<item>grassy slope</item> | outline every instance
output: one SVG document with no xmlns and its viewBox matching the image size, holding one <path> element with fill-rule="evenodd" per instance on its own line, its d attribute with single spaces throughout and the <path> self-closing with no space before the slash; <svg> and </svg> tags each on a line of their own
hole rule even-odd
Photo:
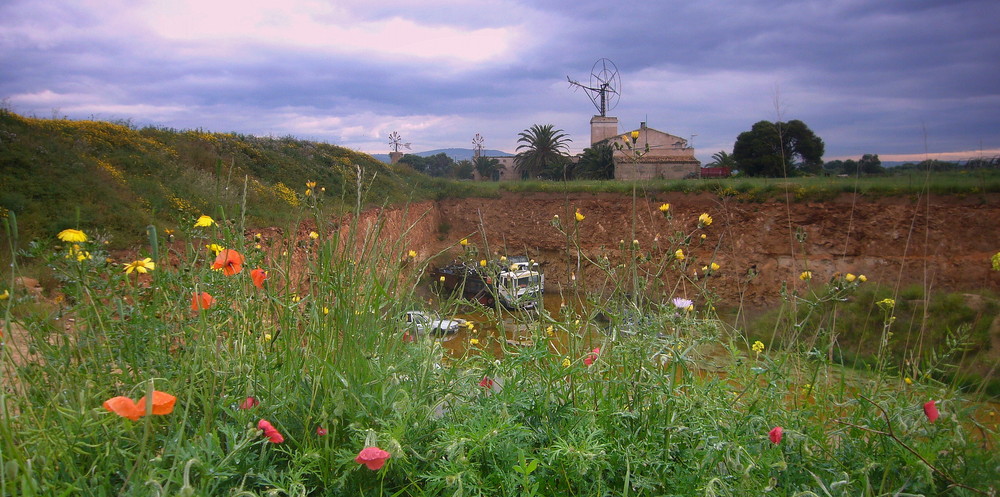
<svg viewBox="0 0 1000 497">
<path fill-rule="evenodd" d="M 244 189 L 246 193 L 245 209 L 251 225 L 283 224 L 297 208 L 307 181 L 314 181 L 326 190 L 325 197 L 340 200 L 325 207 L 333 212 L 345 206 L 354 206 L 358 165 L 361 169 L 367 193 L 362 203 L 403 202 L 443 188 L 440 183 L 408 170 L 393 168 L 365 154 L 333 145 L 286 138 L 269 138 L 232 134 L 131 127 L 108 122 L 35 119 L 0 111 L 0 213 L 16 212 L 23 240 L 50 235 L 68 227 L 95 226 L 123 244 L 133 245 L 148 224 L 174 228 L 203 214 L 235 216 L 241 213 Z"/>
<path fill-rule="evenodd" d="M 24 239 L 48 236 L 68 227 L 97 226 L 122 246 L 131 246 L 142 240 L 136 236 L 151 224 L 169 228 L 184 224 L 202 214 L 235 216 L 241 213 L 244 188 L 246 192 L 245 207 L 249 225 L 280 225 L 292 218 L 309 179 L 327 189 L 326 197 L 340 200 L 325 207 L 331 212 L 355 204 L 358 165 L 366 183 L 365 204 L 382 204 L 451 196 L 494 196 L 503 191 L 566 191 L 632 193 L 633 183 L 614 181 L 475 183 L 434 179 L 405 168 L 393 168 L 367 155 L 334 145 L 301 140 L 198 131 L 182 131 L 149 127 L 140 129 L 117 123 L 26 118 L 0 109 L 0 218 L 10 211 L 16 213 Z M 846 191 L 873 195 L 909 194 L 924 191 L 965 195 L 1000 191 L 1000 172 L 983 170 L 971 173 L 937 173 L 931 178 L 915 175 L 862 179 L 845 178 L 747 179 L 691 181 L 666 180 L 641 183 L 641 195 L 663 191 L 709 191 L 747 201 L 762 201 L 792 192 L 797 200 L 818 200 Z"/>
</svg>

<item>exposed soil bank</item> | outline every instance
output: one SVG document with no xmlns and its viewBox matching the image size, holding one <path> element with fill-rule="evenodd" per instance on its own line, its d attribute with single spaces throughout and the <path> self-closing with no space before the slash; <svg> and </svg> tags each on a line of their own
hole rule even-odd
<svg viewBox="0 0 1000 497">
<path fill-rule="evenodd" d="M 721 266 L 707 285 L 721 297 L 721 305 L 766 308 L 778 304 L 782 282 L 793 288 L 819 284 L 839 273 L 866 274 L 870 283 L 894 287 L 918 284 L 933 291 L 1000 290 L 1000 273 L 990 269 L 990 256 L 1000 250 L 1000 195 L 866 198 L 847 194 L 823 202 L 743 202 L 710 194 L 665 193 L 636 199 L 633 217 L 633 197 L 614 194 L 505 193 L 499 198 L 451 199 L 413 204 L 404 209 L 366 212 L 369 221 L 383 215 L 385 237 L 404 237 L 405 247 L 417 250 L 421 259 L 453 246 L 458 255 L 457 242 L 464 237 L 494 253 L 525 254 L 542 263 L 549 291 L 568 284 L 576 266 L 576 252 L 552 223 L 557 214 L 564 229 L 574 230 L 574 213 L 578 208 L 586 219 L 578 225 L 581 250 L 591 258 L 606 256 L 615 264 L 626 259 L 630 240 L 637 239 L 643 252 L 657 258 L 678 248 L 670 239 L 678 232 L 693 236 L 687 252 L 690 273 L 713 261 Z M 697 218 L 706 212 L 715 220 L 706 229 L 697 229 Z M 581 276 L 588 281 L 604 277 L 597 268 L 585 268 Z M 815 275 L 811 284 L 800 281 L 798 275 L 808 269 Z M 670 220 L 657 209 L 662 203 L 670 203 Z M 679 275 L 669 270 L 665 275 L 671 288 Z"/>
</svg>

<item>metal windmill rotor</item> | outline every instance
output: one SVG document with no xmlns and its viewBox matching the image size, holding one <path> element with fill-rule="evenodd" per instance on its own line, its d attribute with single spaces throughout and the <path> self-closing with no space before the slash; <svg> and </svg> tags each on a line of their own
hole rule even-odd
<svg viewBox="0 0 1000 497">
<path fill-rule="evenodd" d="M 568 82 L 572 85 L 584 89 L 602 117 L 606 117 L 606 112 L 616 107 L 621 95 L 621 79 L 616 65 L 609 59 L 601 58 L 593 66 L 590 77 L 590 85 L 588 86 L 574 80 L 567 76 Z"/>
<path fill-rule="evenodd" d="M 478 133 L 476 133 L 472 141 L 474 153 L 474 159 L 479 157 L 482 153 L 484 141 L 484 138 Z"/>
<path fill-rule="evenodd" d="M 407 149 L 411 149 L 411 143 L 403 143 L 401 137 L 398 132 L 394 131 L 389 135 L 389 143 L 393 148 L 394 152 L 398 152 L 401 146 Z"/>
</svg>

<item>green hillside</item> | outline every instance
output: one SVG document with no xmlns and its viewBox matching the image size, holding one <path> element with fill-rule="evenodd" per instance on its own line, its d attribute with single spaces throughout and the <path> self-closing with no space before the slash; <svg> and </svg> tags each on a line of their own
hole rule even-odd
<svg viewBox="0 0 1000 497">
<path fill-rule="evenodd" d="M 0 110 L 0 215 L 15 212 L 23 239 L 47 236 L 69 227 L 97 226 L 120 244 L 129 244 L 151 224 L 167 228 L 190 222 L 201 214 L 238 216 L 245 207 L 248 224 L 282 224 L 300 210 L 308 181 L 316 181 L 316 195 L 323 194 L 322 210 L 332 212 L 356 205 L 359 169 L 362 177 L 362 204 L 383 204 L 418 199 L 439 182 L 407 169 L 393 168 L 365 154 L 334 145 L 294 139 L 150 127 L 138 128 L 127 123 L 30 118 Z"/>
</svg>

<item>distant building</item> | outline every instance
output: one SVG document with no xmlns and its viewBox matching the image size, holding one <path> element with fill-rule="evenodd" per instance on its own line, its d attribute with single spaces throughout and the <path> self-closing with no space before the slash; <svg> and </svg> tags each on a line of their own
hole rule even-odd
<svg viewBox="0 0 1000 497">
<path fill-rule="evenodd" d="M 676 179 L 699 177 L 701 163 L 696 159 L 694 151 L 686 139 L 647 127 L 643 121 L 639 129 L 621 134 L 617 133 L 617 118 L 612 118 L 595 116 L 592 120 L 592 140 L 599 139 L 591 145 L 604 142 L 616 148 L 613 157 L 615 165 L 614 178 L 618 180 Z M 624 140 L 624 136 L 629 136 L 633 132 L 639 132 L 633 148 L 639 154 L 634 154 Z M 613 125 L 606 121 L 613 120 Z"/>
<path fill-rule="evenodd" d="M 499 164 L 498 177 L 499 175 L 499 181 L 511 181 L 521 179 L 519 175 L 515 173 L 514 156 L 486 156 L 487 159 L 496 159 Z M 490 179 L 480 175 L 478 171 L 474 171 L 474 180 L 479 181 L 486 181 Z"/>
</svg>

